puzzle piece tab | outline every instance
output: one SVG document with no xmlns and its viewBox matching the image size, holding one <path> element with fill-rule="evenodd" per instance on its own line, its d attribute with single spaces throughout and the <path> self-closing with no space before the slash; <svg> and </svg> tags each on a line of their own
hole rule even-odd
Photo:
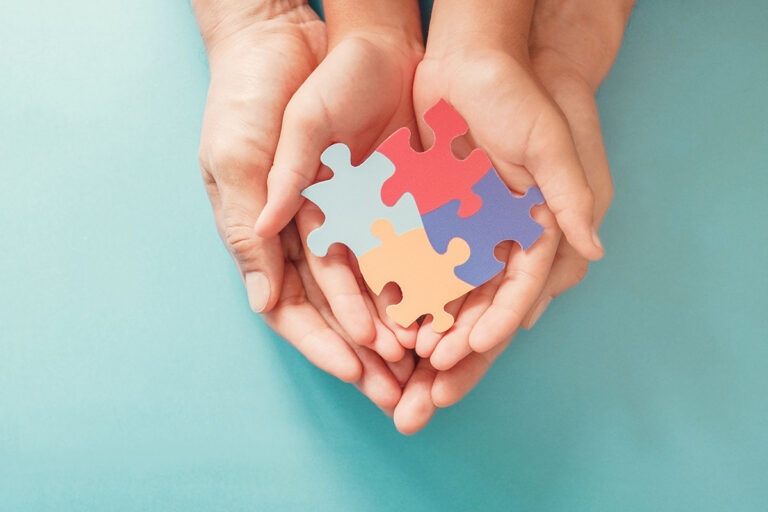
<svg viewBox="0 0 768 512">
<path fill-rule="evenodd" d="M 387 156 L 395 165 L 394 175 L 385 182 L 381 190 L 381 198 L 386 205 L 393 205 L 405 192 L 410 192 L 416 200 L 420 214 L 424 215 L 453 200 L 459 200 L 461 204 L 458 213 L 460 217 L 468 217 L 474 214 L 480 209 L 483 200 L 472 191 L 472 187 L 491 169 L 491 162 L 482 150 L 476 149 L 464 160 L 457 159 L 452 152 L 451 141 L 468 130 L 466 122 L 445 100 L 441 100 L 424 114 L 424 118 L 435 134 L 434 144 L 425 152 L 415 152 L 410 145 L 410 130 L 402 127 L 382 143 L 377 150 Z"/>
<path fill-rule="evenodd" d="M 375 293 L 379 294 L 387 283 L 394 282 L 401 286 L 402 302 L 387 307 L 387 314 L 401 326 L 408 327 L 423 314 L 432 314 L 432 327 L 435 332 L 442 332 L 453 326 L 454 318 L 443 309 L 447 303 L 467 293 L 475 287 L 457 278 L 453 267 L 466 261 L 470 254 L 470 248 L 464 240 L 457 239 L 447 242 L 445 254 L 437 254 L 431 245 L 423 228 L 415 229 L 398 236 L 387 219 L 379 219 L 371 225 L 371 232 L 381 240 L 381 245 L 359 257 L 360 270 L 365 280 Z"/>
<path fill-rule="evenodd" d="M 388 206 L 382 203 L 380 193 L 382 183 L 395 172 L 395 166 L 388 158 L 379 152 L 375 152 L 358 167 L 351 166 L 351 152 L 345 144 L 338 143 L 330 146 L 321 154 L 321 162 L 333 170 L 334 174 L 331 179 L 311 185 L 303 191 L 302 195 L 317 205 L 325 214 L 325 221 L 321 226 L 310 233 L 307 240 L 308 247 L 316 256 L 324 256 L 331 244 L 339 242 L 347 245 L 357 257 L 378 246 L 380 242 L 370 231 L 371 224 L 377 219 L 386 218 L 390 220 L 396 232 L 401 233 L 423 226 L 413 197 L 406 193 L 394 206 Z"/>
<path fill-rule="evenodd" d="M 530 217 L 530 210 L 534 205 L 543 203 L 544 199 L 538 187 L 531 187 L 522 198 L 514 196 L 498 175 L 496 170 L 492 168 L 472 189 L 483 199 L 482 208 L 473 216 L 466 218 L 459 217 L 459 201 L 454 201 L 422 216 L 424 227 L 431 243 L 438 252 L 444 252 L 453 238 L 457 237 L 466 241 L 471 249 L 471 255 L 467 261 L 455 269 L 456 275 L 462 280 L 475 286 L 479 286 L 497 274 L 504 268 L 504 264 L 495 258 L 494 249 L 499 242 L 506 240 L 516 240 L 524 250 L 531 246 L 540 236 L 544 228 Z"/>
</svg>

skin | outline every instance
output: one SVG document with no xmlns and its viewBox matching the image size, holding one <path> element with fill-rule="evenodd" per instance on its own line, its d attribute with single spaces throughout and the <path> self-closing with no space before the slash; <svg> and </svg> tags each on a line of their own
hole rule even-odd
<svg viewBox="0 0 768 512">
<path fill-rule="evenodd" d="M 257 2 L 198 0 L 193 5 L 210 63 L 211 79 L 202 130 L 199 155 L 201 170 L 219 232 L 243 278 L 252 308 L 263 313 L 266 322 L 317 366 L 344 381 L 354 383 L 375 403 L 384 410 L 391 410 L 399 400 L 402 385 L 413 370 L 413 359 L 404 357 L 402 352 L 386 361 L 373 351 L 358 344 L 340 327 L 310 270 L 294 222 L 273 237 L 259 237 L 252 228 L 266 200 L 266 180 L 276 152 L 284 113 L 290 100 L 324 57 L 326 50 L 326 27 L 306 4 L 297 2 Z M 393 334 L 385 328 L 375 331 L 371 345 L 382 336 L 397 344 Z"/>
<path fill-rule="evenodd" d="M 263 237 L 273 236 L 296 214 L 300 230 L 309 221 L 313 227 L 320 224 L 320 213 L 304 214 L 300 192 L 317 179 L 319 154 L 333 141 L 355 141 L 352 155 L 365 156 L 396 127 L 413 125 L 413 108 L 408 99 L 411 84 L 418 112 L 422 112 L 444 97 L 477 129 L 474 133 L 510 187 L 520 191 L 538 182 L 558 223 L 582 256 L 595 259 L 603 255 L 593 222 L 593 199 L 562 112 L 533 77 L 529 64 L 526 44 L 533 6 L 531 1 L 472 2 L 443 0 L 435 4 L 429 45 L 412 84 L 410 78 L 420 57 L 418 13 L 414 1 L 369 2 L 363 11 L 347 0 L 334 0 L 327 4 L 329 33 L 334 36 L 328 56 L 292 99 L 287 108 L 274 165 L 269 174 L 268 201 L 256 225 L 256 232 Z M 495 286 L 483 287 L 472 295 L 498 298 L 485 307 L 486 301 L 470 298 L 459 329 L 473 331 L 464 347 L 454 334 L 441 343 L 432 363 L 447 369 L 471 351 L 486 351 L 508 338 L 538 297 L 555 252 L 560 232 L 546 208 L 539 208 L 535 215 L 549 229 L 536 248 L 524 254 L 511 251 L 508 275 Z M 349 253 L 339 246 L 323 259 L 307 255 L 312 269 L 342 327 L 359 343 L 367 344 L 372 331 L 364 303 L 365 288 L 358 286 L 349 264 Z M 428 358 L 440 340 L 423 329 L 424 335 L 414 345 L 410 332 L 405 339 L 395 326 L 389 325 L 405 348 L 415 347 L 420 356 Z M 374 300 L 379 311 L 394 299 L 393 292 Z M 419 134 L 430 145 L 432 132 L 420 121 Z M 488 101 L 476 102 L 478 92 Z M 465 140 L 466 147 L 474 146 L 474 140 Z M 452 309 L 458 313 L 462 304 L 455 304 Z"/>
<path fill-rule="evenodd" d="M 397 0 L 388 5 L 383 2 L 370 2 L 367 9 L 360 9 L 348 0 L 338 0 L 325 3 L 329 50 L 325 58 L 293 96 L 286 108 L 274 161 L 268 180 L 269 198 L 255 226 L 258 235 L 271 237 L 295 216 L 302 238 L 323 222 L 323 216 L 318 208 L 302 199 L 300 192 L 318 179 L 328 179 L 330 171 L 319 166 L 321 152 L 333 142 L 345 142 L 351 148 L 353 163 L 357 164 L 370 154 L 384 138 L 401 126 L 415 127 L 411 93 L 413 74 L 423 55 L 418 9 L 411 0 Z M 371 295 L 357 271 L 353 256 L 344 246 L 337 244 L 331 247 L 327 256 L 319 258 L 307 251 L 306 255 L 310 268 L 341 326 L 357 343 L 374 347 L 386 360 L 397 361 L 405 355 L 404 347 L 415 346 L 416 326 L 403 330 L 384 313 L 385 306 L 396 301 L 397 290 L 390 286 L 380 296 Z"/>
<path fill-rule="evenodd" d="M 579 282 L 586 273 L 588 261 L 574 249 L 569 240 L 560 238 L 549 270 L 544 277 L 526 272 L 511 275 L 513 279 L 499 278 L 455 308 L 459 310 L 456 333 L 445 335 L 431 355 L 441 368 L 437 369 L 428 359 L 421 359 L 393 415 L 396 425 L 402 433 L 415 433 L 428 423 L 437 408 L 453 405 L 466 395 L 482 377 L 495 359 L 508 345 L 516 330 L 509 327 L 521 318 L 523 326 L 531 328 L 551 299 Z M 581 0 L 574 2 L 559 0 L 540 0 L 536 5 L 529 41 L 530 67 L 539 81 L 564 114 L 594 198 L 593 222 L 597 225 L 602 219 L 612 199 L 613 189 L 603 143 L 594 95 L 615 59 L 633 3 L 608 0 Z M 524 305 L 516 306 L 512 304 L 526 302 L 533 296 L 502 299 L 514 321 L 508 321 L 506 337 L 497 337 L 489 350 L 482 352 L 470 352 L 472 336 L 505 287 L 511 288 L 520 277 L 525 281 L 539 280 L 538 290 L 531 308 L 521 315 Z M 514 248 L 510 251 L 506 275 L 513 268 L 524 269 L 527 262 L 515 261 L 516 254 Z M 449 343 L 446 351 L 467 352 L 464 357 L 442 359 L 441 345 Z M 473 328 L 459 328 L 464 316 L 480 316 Z M 417 352 L 428 332 L 423 327 L 417 342 Z"/>
<path fill-rule="evenodd" d="M 454 404 L 474 386 L 521 325 L 531 327 L 551 299 L 584 277 L 589 260 L 603 255 L 596 229 L 610 202 L 612 191 L 593 95 L 616 55 L 630 7 L 616 8 L 606 0 L 538 1 L 534 16 L 531 3 L 438 1 L 433 15 L 431 40 L 423 56 L 415 4 L 403 1 L 397 5 L 372 2 L 362 11 L 351 2 L 327 2 L 327 49 L 325 27 L 304 4 L 255 2 L 246 9 L 240 1 L 193 1 L 211 64 L 211 83 L 201 139 L 200 162 L 219 231 L 242 274 L 252 308 L 319 367 L 357 386 L 386 412 L 392 413 L 399 431 L 411 434 L 426 425 L 437 407 Z M 486 149 L 510 188 L 520 192 L 537 182 L 551 208 L 537 207 L 533 216 L 546 227 L 544 237 L 526 254 L 510 243 L 497 247 L 497 256 L 508 265 L 504 273 L 449 308 L 457 315 L 456 326 L 444 336 L 435 336 L 426 324 L 419 331 L 397 327 L 383 314 L 383 306 L 397 300 L 394 288 L 371 298 L 343 247 L 334 247 L 329 257 L 319 259 L 300 249 L 300 240 L 322 221 L 322 213 L 299 197 L 300 190 L 330 174 L 316 165 L 321 151 L 333 141 L 348 142 L 358 162 L 398 126 L 409 126 L 429 145 L 432 135 L 423 123 L 417 126 L 413 111 L 423 112 L 439 98 L 446 97 L 468 121 L 473 131 L 457 148 L 459 154 L 479 144 Z M 413 348 L 424 357 L 414 369 L 414 358 L 401 348 Z M 404 14 L 400 21 L 383 26 L 377 20 L 392 19 L 393 13 Z M 477 95 L 495 107 L 474 105 Z"/>
</svg>

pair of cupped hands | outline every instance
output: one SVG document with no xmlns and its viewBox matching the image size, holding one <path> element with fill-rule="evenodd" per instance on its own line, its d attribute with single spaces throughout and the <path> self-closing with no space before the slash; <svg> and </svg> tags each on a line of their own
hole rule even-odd
<svg viewBox="0 0 768 512">
<path fill-rule="evenodd" d="M 613 191 L 594 95 L 617 54 L 632 2 L 611 0 L 540 0 L 533 2 L 436 0 L 426 47 L 423 43 L 417 5 L 409 0 L 325 2 L 326 25 L 307 4 L 299 2 L 196 0 L 193 4 L 208 55 L 211 77 L 198 157 L 220 235 L 243 277 L 250 305 L 271 327 L 321 369 L 356 387 L 393 419 L 399 431 L 412 434 L 428 423 L 437 408 L 455 404 L 476 384 L 521 327 L 532 328 L 552 299 L 584 278 L 589 262 L 604 255 L 597 229 L 611 201 Z M 531 213 L 546 230 L 527 252 L 510 241 L 497 246 L 496 256 L 507 263 L 503 272 L 445 308 L 457 318 L 453 327 L 441 335 L 433 332 L 429 319 L 404 329 L 384 314 L 386 305 L 399 301 L 398 287 L 389 284 L 378 297 L 367 288 L 348 249 L 335 244 L 324 258 L 315 257 L 303 244 L 308 233 L 324 222 L 321 211 L 299 195 L 304 188 L 331 175 L 320 163 L 320 153 L 334 141 L 348 144 L 355 164 L 361 162 L 390 134 L 404 125 L 411 129 L 414 149 L 428 148 L 435 136 L 420 115 L 443 97 L 466 119 L 471 131 L 453 144 L 460 158 L 476 147 L 483 148 L 510 189 L 519 193 L 537 184 L 547 201 Z"/>
</svg>

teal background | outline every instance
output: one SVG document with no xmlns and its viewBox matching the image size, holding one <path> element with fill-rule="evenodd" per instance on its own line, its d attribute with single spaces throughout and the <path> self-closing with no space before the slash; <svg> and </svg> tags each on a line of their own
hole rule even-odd
<svg viewBox="0 0 768 512">
<path fill-rule="evenodd" d="M 763 0 L 726 2 L 641 1 L 632 18 L 620 57 L 598 96 L 616 186 L 616 199 L 601 233 L 609 251 L 581 285 L 554 301 L 534 331 L 521 334 L 476 388 L 460 405 L 441 411 L 424 431 L 408 439 L 358 391 L 316 370 L 249 311 L 240 280 L 217 237 L 197 168 L 196 151 L 208 77 L 206 60 L 190 8 L 185 2 L 5 2 L 0 26 L 0 511 L 481 510 L 759 511 L 768 509 L 768 271 L 768 30 L 768 8 Z"/>
</svg>

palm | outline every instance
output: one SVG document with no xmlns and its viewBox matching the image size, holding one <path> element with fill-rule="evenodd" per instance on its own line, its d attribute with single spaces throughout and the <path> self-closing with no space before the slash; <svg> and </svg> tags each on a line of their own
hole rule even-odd
<svg viewBox="0 0 768 512">
<path fill-rule="evenodd" d="M 349 144 L 354 163 L 359 163 L 391 132 L 403 125 L 415 127 L 411 97 L 413 71 L 420 56 L 419 48 L 401 47 L 401 43 L 384 36 L 370 35 L 348 37 L 335 44 L 322 62 L 307 79 L 287 105 L 273 167 L 269 177 L 269 201 L 257 224 L 257 231 L 263 235 L 274 234 L 296 213 L 296 222 L 303 239 L 324 221 L 321 212 L 309 202 L 301 210 L 301 191 L 318 179 L 327 178 L 328 173 L 320 173 L 319 162 L 322 151 L 332 143 L 341 141 Z M 344 247 L 335 244 L 322 259 L 307 252 L 308 265 L 341 326 L 351 339 L 359 344 L 374 347 L 388 362 L 403 358 L 403 345 L 414 345 L 416 329 L 401 329 L 380 313 L 392 296 L 389 292 L 372 300 L 350 264 L 350 255 Z"/>
<path fill-rule="evenodd" d="M 535 182 L 524 166 L 530 159 L 538 157 L 539 147 L 548 144 L 548 129 L 542 128 L 556 112 L 547 98 L 525 68 L 505 54 L 496 53 L 481 56 L 457 55 L 436 61 L 427 59 L 420 65 L 415 79 L 414 92 L 416 105 L 427 105 L 443 94 L 467 120 L 472 135 L 463 141 L 464 151 L 475 144 L 484 149 L 507 184 L 515 191 L 521 193 Z M 424 328 L 417 343 L 417 352 L 423 357 L 432 356 L 432 363 L 439 369 L 448 369 L 470 352 L 471 347 L 484 352 L 509 338 L 537 296 L 549 271 L 559 234 L 551 216 L 545 208 L 537 208 L 534 215 L 547 229 L 541 240 L 525 254 L 516 247 L 508 247 L 500 259 L 508 263 L 505 272 L 485 285 L 471 292 L 465 299 L 449 307 L 458 314 L 455 327 L 441 339 Z M 426 140 L 433 136 L 426 126 L 421 135 Z"/>
<path fill-rule="evenodd" d="M 323 57 L 325 45 L 325 25 L 318 19 L 307 23 L 269 22 L 251 25 L 220 42 L 211 52 L 211 81 L 202 132 L 201 158 L 216 159 L 222 151 L 236 153 L 227 157 L 241 158 L 257 163 L 260 171 L 267 172 L 275 152 L 283 112 L 291 97 Z"/>
<path fill-rule="evenodd" d="M 323 146 L 335 141 L 344 141 L 349 145 L 354 161 L 358 162 L 373 151 L 383 139 L 399 127 L 407 126 L 416 131 L 410 92 L 416 59 L 406 52 L 396 50 L 380 41 L 357 38 L 348 38 L 338 43 L 293 99 L 305 113 L 310 105 L 321 105 L 328 122 L 324 129 Z M 306 252 L 309 264 L 341 325 L 357 340 L 372 347 L 390 362 L 403 358 L 403 347 L 409 348 L 415 345 L 416 328 L 403 329 L 384 314 L 385 307 L 395 299 L 396 291 L 390 287 L 379 296 L 372 295 L 362 283 L 350 253 L 343 247 L 334 245 L 323 259 Z M 306 203 L 296 218 L 303 239 L 324 221 L 322 214 L 312 203 Z M 373 336 L 359 329 L 365 324 L 359 318 L 368 315 L 372 318 Z M 352 82 L 348 77 L 357 77 Z"/>
<path fill-rule="evenodd" d="M 280 19 L 251 25 L 227 36 L 210 49 L 211 80 L 201 138 L 200 163 L 219 231 L 241 272 L 246 275 L 250 267 L 271 269 L 270 279 L 282 285 L 270 311 L 264 314 L 265 321 L 317 366 L 343 380 L 353 382 L 378 406 L 387 409 L 394 407 L 400 395 L 400 389 L 413 367 L 412 359 L 395 364 L 387 364 L 375 354 L 351 343 L 337 323 L 309 271 L 295 226 L 291 223 L 278 237 L 262 238 L 253 234 L 253 226 L 266 198 L 266 179 L 275 155 L 284 112 L 290 100 L 325 55 L 325 26 L 310 10 L 290 11 Z"/>
<path fill-rule="evenodd" d="M 633 1 L 617 2 L 605 0 L 599 10 L 591 3 L 576 3 L 557 0 L 543 0 L 536 5 L 530 48 L 532 65 L 537 77 L 565 114 L 590 186 L 595 194 L 594 221 L 599 222 L 611 201 L 612 186 L 593 95 L 615 58 Z M 438 371 L 425 358 L 419 363 L 395 413 L 395 421 L 406 431 L 416 431 L 428 422 L 436 407 L 446 407 L 461 399 L 482 377 L 494 360 L 508 346 L 506 340 L 485 353 L 472 352 L 449 369 Z M 525 164 L 532 146 L 547 142 L 534 136 L 541 122 L 523 114 L 529 109 L 501 110 L 491 100 L 491 105 L 478 101 L 494 118 L 502 120 L 485 125 L 468 122 L 475 130 L 474 139 L 487 150 L 496 164 Z M 419 352 L 432 355 L 438 366 L 450 367 L 452 351 L 468 350 L 465 338 L 473 317 L 488 312 L 488 300 L 495 301 L 511 268 L 514 276 L 526 277 L 513 248 L 504 277 L 497 277 L 494 281 L 502 281 L 500 287 L 492 281 L 476 291 L 461 304 L 452 304 L 453 311 L 459 311 L 454 333 L 441 340 L 424 329 L 419 334 Z M 555 246 L 557 250 L 539 296 L 522 324 L 527 328 L 533 324 L 551 297 L 576 284 L 586 273 L 588 261 L 565 240 L 552 237 L 549 241 L 540 240 L 536 246 L 550 257 Z M 417 73 L 414 93 L 418 111 L 435 99 L 427 89 L 430 83 L 440 84 L 441 66 L 426 62 Z M 518 114 L 512 120 L 531 130 L 528 141 L 521 146 L 518 138 L 501 142 L 509 144 L 507 152 L 495 153 L 492 135 L 482 127 L 498 130 L 504 137 L 509 135 L 502 128 L 511 114 Z M 512 188 L 527 185 L 525 171 L 506 175 Z M 481 87 L 476 90 L 477 97 L 493 99 L 500 96 Z M 543 253 L 537 267 L 546 268 Z M 471 114 L 454 104 L 468 119 Z M 499 155 L 507 155 L 511 161 L 498 160 Z M 539 103 L 535 100 L 524 100 L 531 106 Z M 468 75 L 477 68 L 467 65 Z M 519 316 L 519 311 L 510 311 L 511 316 Z M 531 263 L 540 258 L 531 254 Z M 484 78 L 485 69 L 479 69 L 480 76 Z M 438 348 L 431 351 L 439 340 Z M 488 82 L 481 78 L 478 83 Z"/>
</svg>

